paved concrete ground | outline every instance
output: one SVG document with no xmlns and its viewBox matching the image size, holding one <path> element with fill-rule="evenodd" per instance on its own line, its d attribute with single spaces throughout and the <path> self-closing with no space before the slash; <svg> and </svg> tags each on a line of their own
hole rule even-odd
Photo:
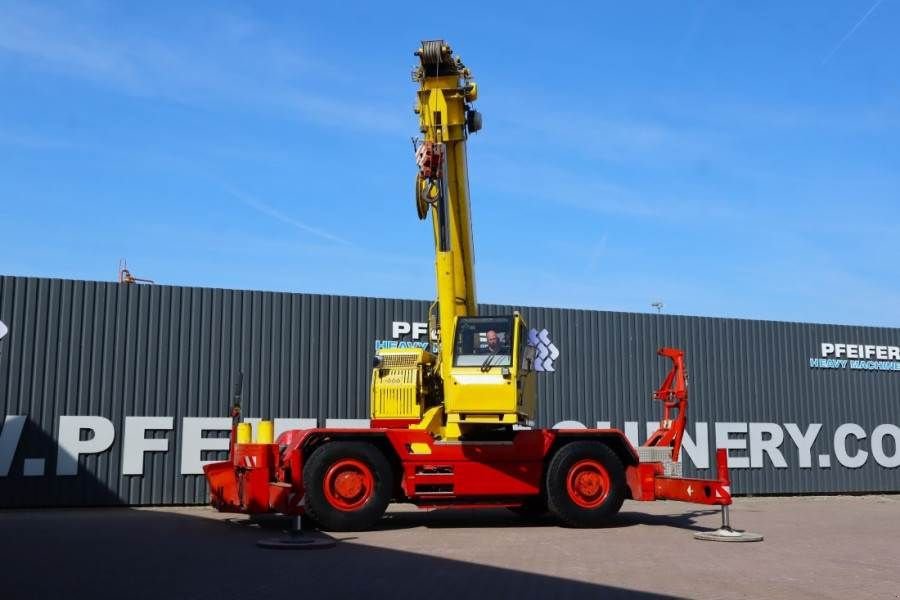
<svg viewBox="0 0 900 600">
<path fill-rule="evenodd" d="M 523 521 L 503 510 L 418 512 L 406 507 L 393 508 L 378 531 L 332 535 L 340 541 L 334 549 L 298 552 L 264 550 L 254 546 L 257 539 L 280 534 L 204 508 L 0 511 L 0 598 L 275 598 L 310 599 L 333 598 L 569 598 L 900 598 L 900 496 L 738 499 L 733 514 L 734 524 L 766 535 L 764 543 L 730 544 L 694 541 L 693 531 L 716 528 L 720 515 L 705 508 L 671 502 L 627 503 L 615 526 L 601 530 L 576 530 L 559 527 L 550 519 Z"/>
</svg>

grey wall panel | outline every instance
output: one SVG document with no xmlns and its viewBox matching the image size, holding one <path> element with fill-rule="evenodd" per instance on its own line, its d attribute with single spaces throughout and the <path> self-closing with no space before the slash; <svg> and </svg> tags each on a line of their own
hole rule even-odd
<svg viewBox="0 0 900 600">
<path fill-rule="evenodd" d="M 204 503 L 207 490 L 201 476 L 181 474 L 186 417 L 227 417 L 231 391 L 238 373 L 244 372 L 244 415 L 270 418 L 366 418 L 368 403 L 369 368 L 375 340 L 391 340 L 392 322 L 426 321 L 429 302 L 419 301 L 158 286 L 127 286 L 111 283 L 8 277 L 0 277 L 0 319 L 9 326 L 9 334 L 0 341 L 0 415 L 8 416 L 3 431 L 10 456 L 9 474 L 0 477 L 0 506 Z M 708 455 L 714 454 L 716 423 L 773 424 L 787 467 L 776 468 L 767 454 L 758 468 L 734 468 L 734 488 L 739 493 L 783 493 L 900 491 L 900 469 L 895 467 L 900 372 L 809 368 L 823 341 L 900 346 L 900 330 L 892 329 L 488 305 L 481 312 L 498 314 L 520 309 L 532 328 L 546 329 L 561 352 L 552 372 L 539 374 L 539 426 L 575 419 L 590 426 L 601 420 L 621 428 L 638 426 L 640 440 L 645 436 L 645 422 L 658 419 L 660 406 L 648 398 L 668 368 L 654 353 L 660 345 L 686 349 L 691 387 L 689 434 L 696 438 L 696 423 L 706 423 Z M 116 437 L 107 450 L 80 455 L 76 476 L 57 475 L 61 416 L 103 417 L 112 423 Z M 122 475 L 126 416 L 172 416 L 174 429 L 147 432 L 146 437 L 168 439 L 168 451 L 144 453 L 143 475 Z M 858 423 L 867 437 L 846 441 L 849 454 L 864 450 L 869 456 L 859 468 L 840 465 L 835 453 L 834 432 L 845 423 Z M 801 467 L 801 453 L 786 430 L 791 422 L 804 431 L 811 424 L 822 424 L 811 452 L 811 467 Z M 888 434 L 880 441 L 881 458 L 874 457 L 872 435 L 880 425 Z M 14 416 L 27 417 L 21 436 L 12 440 Z M 712 470 L 696 469 L 686 460 L 686 472 L 709 475 Z M 820 455 L 828 455 L 831 467 L 820 466 Z M 738 449 L 731 454 L 738 460 L 750 452 Z M 210 451 L 203 458 L 214 459 L 223 453 Z M 733 436 L 746 444 L 749 433 Z"/>
</svg>

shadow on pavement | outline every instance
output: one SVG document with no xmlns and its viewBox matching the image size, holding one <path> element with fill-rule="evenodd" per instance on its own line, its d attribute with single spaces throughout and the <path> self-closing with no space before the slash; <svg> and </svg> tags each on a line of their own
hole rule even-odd
<svg viewBox="0 0 900 600">
<path fill-rule="evenodd" d="M 720 514 L 720 509 L 714 508 L 712 509 L 699 509 L 675 515 L 660 515 L 629 511 L 620 513 L 617 517 L 622 526 L 644 525 L 657 526 L 663 526 L 694 531 L 710 531 L 709 524 L 699 526 L 695 520 L 699 517 Z"/>
<path fill-rule="evenodd" d="M 242 526 L 209 512 L 208 516 L 183 513 L 117 508 L 0 512 L 0 562 L 3 566 L 3 598 L 191 598 L 204 599 L 293 597 L 314 599 L 337 598 L 486 598 L 606 598 L 649 599 L 671 598 L 667 596 L 443 558 L 438 547 L 432 556 L 352 543 L 353 534 L 335 534 L 340 543 L 333 549 L 309 551 L 281 551 L 256 548 L 255 541 L 272 535 L 273 522 L 265 528 Z M 513 548 L 509 551 L 540 553 L 542 548 Z"/>
<path fill-rule="evenodd" d="M 375 529 L 380 530 L 390 530 L 423 527 L 432 529 L 451 528 L 492 528 L 565 527 L 550 513 L 540 516 L 521 516 L 505 509 L 438 509 L 427 511 L 412 509 L 408 511 L 395 511 L 387 513 Z M 697 524 L 697 518 L 720 513 L 718 509 L 699 509 L 676 515 L 657 515 L 633 511 L 621 511 L 605 528 L 631 527 L 638 525 L 662 526 L 693 531 L 708 531 L 710 526 Z"/>
</svg>

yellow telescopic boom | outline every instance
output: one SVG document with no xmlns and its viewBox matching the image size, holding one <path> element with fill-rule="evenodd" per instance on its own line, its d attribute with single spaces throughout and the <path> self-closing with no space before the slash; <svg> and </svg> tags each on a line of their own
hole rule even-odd
<svg viewBox="0 0 900 600">
<path fill-rule="evenodd" d="M 424 41 L 416 53 L 420 61 L 412 76 L 420 84 L 415 112 L 419 115 L 421 138 L 417 146 L 417 161 L 419 169 L 416 179 L 416 200 L 420 218 L 425 218 L 430 208 L 433 217 L 436 252 L 436 267 L 441 373 L 446 376 L 452 363 L 452 337 L 455 318 L 477 314 L 474 274 L 474 263 L 466 150 L 466 140 L 469 133 L 481 129 L 481 115 L 470 106 L 477 96 L 477 89 L 469 71 L 443 40 Z"/>
</svg>

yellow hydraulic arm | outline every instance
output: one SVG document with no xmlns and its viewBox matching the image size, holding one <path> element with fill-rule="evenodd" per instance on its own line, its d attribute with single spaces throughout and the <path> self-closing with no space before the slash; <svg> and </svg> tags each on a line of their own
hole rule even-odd
<svg viewBox="0 0 900 600">
<path fill-rule="evenodd" d="M 481 115 L 471 106 L 477 97 L 477 88 L 468 69 L 444 41 L 424 41 L 416 52 L 419 62 L 412 75 L 419 86 L 416 104 L 421 138 L 416 140 L 416 173 L 415 192 L 418 215 L 422 220 L 432 214 L 436 254 L 437 314 L 432 310 L 428 321 L 439 334 L 437 355 L 424 349 L 380 349 L 375 357 L 370 398 L 372 423 L 391 425 L 416 420 L 408 426 L 431 432 L 437 439 L 454 440 L 492 429 L 504 429 L 532 421 L 536 398 L 533 371 L 534 349 L 527 346 L 527 328 L 520 314 L 477 316 L 473 247 L 466 151 L 467 136 L 481 128 Z"/>
<path fill-rule="evenodd" d="M 456 317 L 477 315 L 473 248 L 466 152 L 467 134 L 481 129 L 481 116 L 470 104 L 477 99 L 477 88 L 469 71 L 443 40 L 424 41 L 416 53 L 420 61 L 412 76 L 420 84 L 415 111 L 418 115 L 422 137 L 417 146 L 417 161 L 419 169 L 416 179 L 416 195 L 419 217 L 425 219 L 430 205 L 433 217 L 436 253 L 436 270 L 441 372 L 445 380 L 449 373 L 453 352 L 452 335 Z"/>
</svg>

